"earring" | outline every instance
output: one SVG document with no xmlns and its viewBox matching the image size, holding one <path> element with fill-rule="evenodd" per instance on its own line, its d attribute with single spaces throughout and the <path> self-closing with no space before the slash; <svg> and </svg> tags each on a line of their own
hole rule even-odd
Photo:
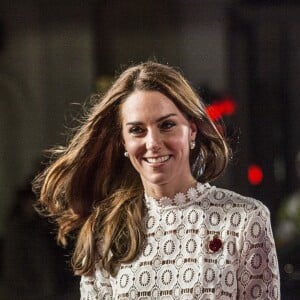
<svg viewBox="0 0 300 300">
<path fill-rule="evenodd" d="M 124 155 L 125 157 L 129 157 L 129 153 L 126 151 L 125 150 Z"/>
<path fill-rule="evenodd" d="M 190 149 L 193 150 L 194 149 L 196 145 L 195 141 L 191 141 L 190 144 Z"/>
</svg>

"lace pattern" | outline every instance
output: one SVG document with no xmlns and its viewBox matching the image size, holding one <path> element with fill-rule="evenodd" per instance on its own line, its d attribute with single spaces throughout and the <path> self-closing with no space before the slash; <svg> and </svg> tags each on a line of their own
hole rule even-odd
<svg viewBox="0 0 300 300">
<path fill-rule="evenodd" d="M 198 183 L 196 188 L 190 188 L 186 194 L 179 193 L 173 199 L 163 198 L 158 201 L 150 197 L 144 197 L 148 213 L 144 223 L 147 231 L 145 246 L 140 256 L 131 264 L 122 264 L 116 278 L 109 277 L 96 263 L 94 276 L 83 276 L 81 280 L 81 300 L 110 299 L 239 299 L 280 299 L 279 273 L 274 241 L 270 224 L 270 217 L 268 209 L 260 202 L 254 199 L 243 197 L 233 192 Z M 221 243 L 217 248 L 210 249 L 209 243 L 217 236 Z"/>
</svg>

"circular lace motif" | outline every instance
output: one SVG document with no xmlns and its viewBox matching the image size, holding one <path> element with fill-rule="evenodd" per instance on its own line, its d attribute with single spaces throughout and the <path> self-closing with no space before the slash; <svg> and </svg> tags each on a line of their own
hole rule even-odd
<svg viewBox="0 0 300 300">
<path fill-rule="evenodd" d="M 251 261 L 251 267 L 254 269 L 259 269 L 261 267 L 263 259 L 261 255 L 258 253 L 256 253 L 252 256 Z"/>
<path fill-rule="evenodd" d="M 157 278 L 158 286 L 162 287 L 161 288 L 161 290 L 170 290 L 175 286 L 177 279 L 177 275 L 176 277 L 177 271 L 174 265 L 162 265 L 162 266 L 158 272 L 157 274 Z"/>
<path fill-rule="evenodd" d="M 275 253 L 272 253 L 270 263 L 271 268 L 274 270 L 278 267 L 278 265 L 277 258 Z"/>
<path fill-rule="evenodd" d="M 148 231 L 151 232 L 154 230 L 155 230 L 155 229 L 157 225 L 157 219 L 154 215 L 150 215 L 146 220 L 146 224 L 145 224 Z"/>
<path fill-rule="evenodd" d="M 152 299 L 158 299 L 160 292 L 159 288 L 155 286 L 152 290 L 151 293 Z"/>
<path fill-rule="evenodd" d="M 256 249 L 254 248 L 249 251 L 249 258 L 247 259 L 247 263 L 249 266 L 249 271 L 254 275 L 262 274 L 265 262 L 263 258 L 265 257 L 265 254 L 262 248 L 258 248 Z"/>
<path fill-rule="evenodd" d="M 214 226 L 218 226 L 221 220 L 221 214 L 219 212 L 215 211 L 211 213 L 210 213 L 209 217 L 209 221 L 210 225 Z"/>
<path fill-rule="evenodd" d="M 241 279 L 240 280 L 241 284 L 245 287 L 247 286 L 250 280 L 251 276 L 250 272 L 246 270 L 244 270 L 241 275 Z"/>
<path fill-rule="evenodd" d="M 173 237 L 169 235 L 166 235 L 162 237 L 160 244 L 159 254 L 163 257 L 167 258 L 170 260 L 174 260 L 179 253 L 180 251 L 179 244 L 180 246 L 178 239 L 174 239 Z"/>
<path fill-rule="evenodd" d="M 161 239 L 164 233 L 164 230 L 159 226 L 156 231 L 155 234 L 155 239 L 158 241 Z"/>
<path fill-rule="evenodd" d="M 163 251 L 165 255 L 170 255 L 174 254 L 175 250 L 175 244 L 173 240 L 168 240 L 164 243 L 163 247 Z"/>
<path fill-rule="evenodd" d="M 175 229 L 182 223 L 181 216 L 181 211 L 176 209 L 170 209 L 162 213 L 162 215 L 161 226 L 167 231 Z"/>
<path fill-rule="evenodd" d="M 234 272 L 232 271 L 228 271 L 225 276 L 225 283 L 227 287 L 233 287 L 234 283 L 235 283 L 235 279 Z"/>
<path fill-rule="evenodd" d="M 262 233 L 262 228 L 260 223 L 259 222 L 255 222 L 251 225 L 250 232 L 250 233 L 252 237 L 253 238 L 257 239 Z"/>
<path fill-rule="evenodd" d="M 198 260 L 201 247 L 201 245 L 199 242 L 199 241 L 195 235 L 189 235 L 182 240 L 182 245 L 181 252 L 183 256 L 184 257 L 193 258 Z"/>
<path fill-rule="evenodd" d="M 252 299 L 261 299 L 262 293 L 262 287 L 258 284 L 256 284 L 252 286 L 251 290 L 250 294 L 251 292 Z"/>
<path fill-rule="evenodd" d="M 150 284 L 151 276 L 150 272 L 146 270 L 142 272 L 141 273 L 138 278 L 138 281 L 140 285 L 144 287 L 149 285 Z"/>
<path fill-rule="evenodd" d="M 227 248 L 226 246 L 227 251 L 230 256 L 235 256 L 236 252 L 236 245 L 234 241 L 231 240 L 227 242 Z"/>
<path fill-rule="evenodd" d="M 210 283 L 214 281 L 216 277 L 215 272 L 213 268 L 207 268 L 204 273 L 204 278 L 207 283 Z"/>
<path fill-rule="evenodd" d="M 181 268 L 184 263 L 184 261 L 183 254 L 182 256 L 181 254 L 177 256 L 175 260 L 175 265 L 178 269 Z"/>
<path fill-rule="evenodd" d="M 230 218 L 230 224 L 234 227 L 238 227 L 241 223 L 241 213 L 237 211 L 233 213 Z"/>
<path fill-rule="evenodd" d="M 229 200 L 226 201 L 223 207 L 224 211 L 227 212 L 232 210 L 233 205 L 233 201 L 229 199 Z"/>
<path fill-rule="evenodd" d="M 128 285 L 129 281 L 129 275 L 127 274 L 122 274 L 122 276 L 120 278 L 120 287 L 124 289 Z"/>
<path fill-rule="evenodd" d="M 269 237 L 267 235 L 267 238 L 266 236 L 263 244 L 263 248 L 266 253 L 269 253 L 272 249 L 272 244 Z"/>
<path fill-rule="evenodd" d="M 218 279 L 219 273 L 219 271 L 216 267 L 215 269 L 215 265 L 210 263 L 206 263 L 203 268 L 203 272 L 201 275 L 202 281 L 205 288 L 209 287 L 213 287 L 216 283 Z"/>
<path fill-rule="evenodd" d="M 226 266 L 226 268 L 222 271 L 222 275 L 221 280 L 222 291 L 226 291 L 228 293 L 233 293 L 236 288 L 237 284 L 236 273 L 236 271 L 232 265 L 228 265 L 230 266 Z"/>
<path fill-rule="evenodd" d="M 215 191 L 214 196 L 213 194 L 214 198 L 214 199 L 219 201 L 224 199 L 226 195 L 225 192 L 221 191 Z"/>
<path fill-rule="evenodd" d="M 185 225 L 181 224 L 183 225 L 178 226 L 177 231 L 176 229 L 176 234 L 178 238 L 179 240 L 180 238 L 180 240 L 184 238 L 186 231 Z"/>
<path fill-rule="evenodd" d="M 245 256 L 250 249 L 250 243 L 247 241 L 245 241 L 243 245 L 242 252 L 243 256 L 244 254 Z"/>
<path fill-rule="evenodd" d="M 143 251 L 143 255 L 146 257 L 150 256 L 153 252 L 154 248 L 153 250 L 153 244 L 149 242 L 148 242 Z"/>
<path fill-rule="evenodd" d="M 155 281 L 154 280 L 155 274 L 154 270 L 148 267 L 146 268 L 142 268 L 138 270 L 137 271 L 135 274 L 135 285 L 138 291 L 151 291 Z"/>
<path fill-rule="evenodd" d="M 118 284 L 122 293 L 126 293 L 129 291 L 133 284 L 133 272 L 129 268 L 125 268 L 120 270 L 118 275 L 119 277 Z M 100 290 L 102 289 L 102 286 L 99 286 Z"/>
<path fill-rule="evenodd" d="M 153 266 L 154 269 L 156 270 L 160 269 L 160 268 L 162 264 L 162 260 L 161 256 L 157 256 L 159 255 L 155 256 L 152 262 Z"/>
<path fill-rule="evenodd" d="M 202 287 L 200 283 L 196 283 L 193 288 L 193 294 L 197 297 L 199 297 L 202 293 Z"/>
<path fill-rule="evenodd" d="M 205 226 L 204 224 L 200 226 L 199 229 L 199 236 L 202 238 L 206 238 L 208 234 L 208 231 L 206 225 Z"/>
<path fill-rule="evenodd" d="M 264 282 L 271 282 L 272 278 L 272 273 L 270 269 L 266 268 L 263 272 L 263 278 Z"/>
<path fill-rule="evenodd" d="M 188 268 L 184 271 L 183 276 L 183 281 L 186 283 L 190 283 L 193 279 L 195 275 L 195 270 L 192 268 Z"/>
<path fill-rule="evenodd" d="M 271 294 L 274 300 L 275 299 L 279 299 L 279 288 L 276 284 L 275 287 L 274 285 L 271 291 Z"/>
<path fill-rule="evenodd" d="M 154 257 L 157 253 L 157 251 L 158 243 L 153 236 L 150 236 L 147 240 L 145 244 L 142 252 L 143 258 L 146 261 L 152 261 Z"/>
<path fill-rule="evenodd" d="M 173 289 L 172 292 L 172 296 L 173 294 L 174 299 L 180 299 L 181 291 L 181 289 L 180 285 L 177 284 Z"/>
<path fill-rule="evenodd" d="M 138 292 L 135 287 L 132 287 L 129 292 L 130 298 L 131 299 L 137 299 L 138 297 Z"/>
<path fill-rule="evenodd" d="M 194 209 L 193 209 L 188 213 L 187 218 L 187 220 L 189 224 L 194 225 L 199 221 L 199 213 Z"/>
<path fill-rule="evenodd" d="M 191 254 L 195 254 L 197 249 L 197 242 L 193 239 L 192 238 L 190 239 L 186 242 L 185 248 L 187 253 Z"/>
<path fill-rule="evenodd" d="M 217 262 L 218 268 L 222 269 L 224 268 L 226 264 L 226 260 L 224 256 L 222 255 L 218 257 Z"/>
<path fill-rule="evenodd" d="M 169 285 L 171 282 L 173 278 L 173 275 L 171 271 L 167 269 L 168 270 L 164 270 L 162 273 L 161 280 L 164 286 L 165 285 Z"/>
<path fill-rule="evenodd" d="M 266 299 L 266 292 L 267 288 L 265 284 L 262 280 L 258 279 L 257 280 L 250 282 L 249 287 L 250 291 L 250 295 L 251 299 Z"/>
<path fill-rule="evenodd" d="M 177 214 L 172 210 L 168 212 L 166 216 L 166 224 L 169 226 L 174 225 L 176 221 L 177 217 Z"/>
<path fill-rule="evenodd" d="M 201 200 L 200 205 L 203 210 L 206 210 L 210 208 L 210 204 L 211 204 L 209 199 L 207 198 L 205 198 Z"/>
<path fill-rule="evenodd" d="M 198 280 L 200 271 L 198 266 L 195 263 L 189 262 L 183 265 L 179 272 L 179 280 L 185 288 L 192 288 Z"/>
</svg>

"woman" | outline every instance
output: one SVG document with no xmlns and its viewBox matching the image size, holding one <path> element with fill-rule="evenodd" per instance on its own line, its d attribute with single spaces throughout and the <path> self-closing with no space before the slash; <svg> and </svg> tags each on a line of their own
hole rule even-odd
<svg viewBox="0 0 300 300">
<path fill-rule="evenodd" d="M 59 227 L 58 240 L 64 244 L 68 235 L 75 232 L 77 241 L 72 261 L 75 274 L 81 275 L 81 299 L 279 299 L 279 274 L 268 209 L 259 201 L 241 196 L 233 192 L 210 186 L 208 182 L 220 175 L 227 165 L 229 151 L 222 134 L 206 114 L 204 105 L 181 74 L 171 67 L 152 62 L 148 62 L 130 68 L 124 71 L 101 100 L 95 103 L 84 122 L 66 148 L 56 150 L 57 158 L 34 183 L 40 194 L 40 203 L 50 216 L 56 218 Z"/>
</svg>

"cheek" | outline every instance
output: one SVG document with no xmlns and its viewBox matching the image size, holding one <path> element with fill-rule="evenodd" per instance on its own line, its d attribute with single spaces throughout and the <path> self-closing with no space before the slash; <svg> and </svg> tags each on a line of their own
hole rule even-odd
<svg viewBox="0 0 300 300">
<path fill-rule="evenodd" d="M 170 140 L 165 144 L 168 152 L 168 150 L 172 152 L 177 158 L 182 157 L 180 158 L 187 156 L 189 152 L 189 146 L 187 140 L 185 139 L 179 138 L 181 139 L 175 138 Z"/>
<path fill-rule="evenodd" d="M 141 142 L 137 141 L 138 140 L 126 139 L 125 137 L 124 142 L 124 146 L 131 156 L 136 156 L 143 152 L 143 148 Z"/>
<path fill-rule="evenodd" d="M 128 142 L 126 143 L 126 147 L 127 151 L 131 154 L 134 154 L 137 150 L 138 148 L 136 144 L 137 143 Z"/>
<path fill-rule="evenodd" d="M 189 148 L 189 134 L 187 130 L 184 130 L 177 135 L 170 139 L 169 140 L 169 144 L 172 145 L 173 148 L 178 150 L 183 149 Z"/>
<path fill-rule="evenodd" d="M 131 139 L 130 135 L 126 132 L 122 131 L 122 142 L 126 151 L 129 151 L 128 147 L 129 148 L 131 143 Z"/>
</svg>

